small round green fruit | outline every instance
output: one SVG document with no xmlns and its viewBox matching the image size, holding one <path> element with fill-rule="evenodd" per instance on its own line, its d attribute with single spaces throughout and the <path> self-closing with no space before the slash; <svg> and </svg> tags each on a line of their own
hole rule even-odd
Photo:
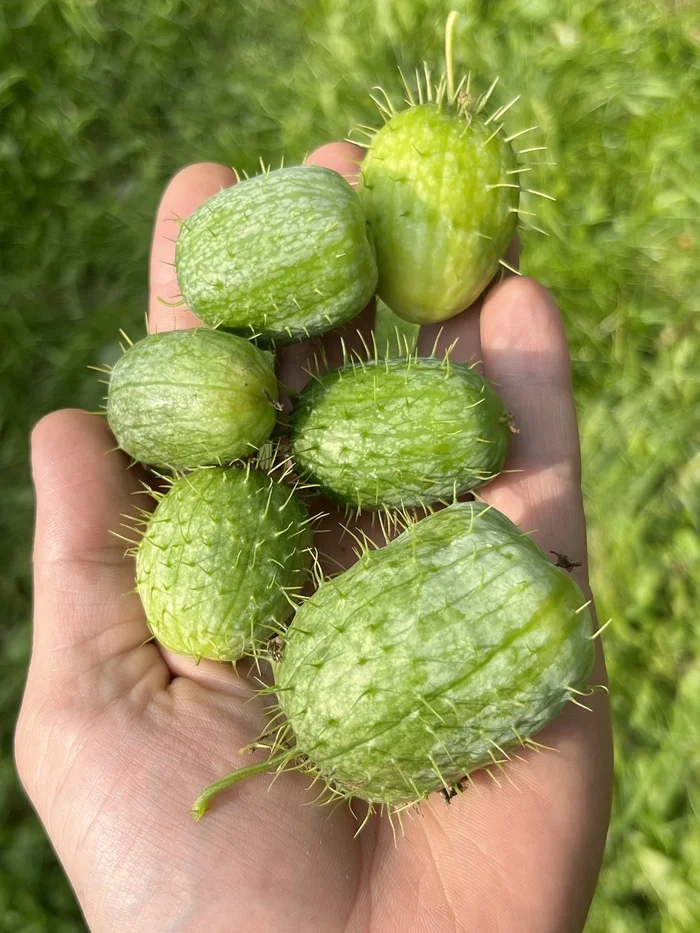
<svg viewBox="0 0 700 933">
<path fill-rule="evenodd" d="M 478 297 L 495 274 L 516 229 L 519 192 L 516 158 L 511 146 L 481 115 L 465 113 L 456 101 L 417 105 L 396 113 L 375 135 L 362 164 L 358 193 L 373 234 L 379 271 L 378 294 L 397 315 L 416 324 L 428 324 L 447 320 L 467 308 Z"/>
<path fill-rule="evenodd" d="M 187 469 L 209 464 L 230 462 L 253 453 L 267 440 L 276 423 L 278 388 L 271 356 L 240 337 L 205 328 L 150 335 L 128 348 L 111 372 L 107 404 L 108 421 L 120 447 L 136 460 L 162 468 Z"/>
</svg>

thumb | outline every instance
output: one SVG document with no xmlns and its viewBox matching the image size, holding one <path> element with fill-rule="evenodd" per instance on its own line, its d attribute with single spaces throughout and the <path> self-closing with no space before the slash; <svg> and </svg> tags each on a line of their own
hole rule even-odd
<svg viewBox="0 0 700 933">
<path fill-rule="evenodd" d="M 122 452 L 113 449 L 115 443 L 106 423 L 98 417 L 79 410 L 61 410 L 45 417 L 35 428 L 32 437 L 32 465 L 36 496 L 36 521 L 34 555 L 35 610 L 33 664 L 39 661 L 57 671 L 75 672 L 76 668 L 85 670 L 142 644 L 149 636 L 138 597 L 134 592 L 134 562 L 123 557 L 128 544 L 110 532 L 120 532 L 132 536 L 121 524 L 133 524 L 140 498 L 134 495 L 140 488 L 137 472 L 128 470 L 128 460 Z"/>
</svg>

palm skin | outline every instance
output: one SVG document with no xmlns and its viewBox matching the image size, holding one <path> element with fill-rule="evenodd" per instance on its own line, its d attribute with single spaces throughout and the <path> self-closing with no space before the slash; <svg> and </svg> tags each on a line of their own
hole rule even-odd
<svg viewBox="0 0 700 933">
<path fill-rule="evenodd" d="M 37 497 L 35 553 L 35 620 L 33 654 L 15 741 L 19 774 L 74 887 L 89 926 L 96 933 L 253 933 L 577 933 L 583 925 L 600 864 L 610 806 L 611 752 L 608 706 L 603 691 L 586 700 L 591 712 L 571 705 L 537 739 L 557 751 L 521 751 L 496 781 L 484 773 L 474 775 L 476 785 L 448 806 L 438 794 L 403 819 L 404 833 L 396 841 L 387 818 L 373 818 L 356 838 L 357 820 L 348 809 L 313 807 L 308 777 L 293 773 L 251 779 L 222 794 L 199 824 L 190 817 L 191 802 L 206 784 L 254 759 L 240 750 L 262 730 L 264 703 L 245 676 L 214 662 L 195 663 L 159 650 L 149 637 L 133 582 L 133 564 L 123 558 L 123 545 L 108 533 L 143 503 L 137 474 L 117 450 L 105 422 L 81 411 L 59 411 L 41 421 L 33 434 L 33 466 Z M 518 424 L 506 473 L 483 490 L 483 496 L 533 535 L 542 547 L 584 562 L 574 573 L 586 589 L 585 532 L 580 493 L 578 444 L 565 338 L 556 307 L 546 292 L 530 280 L 509 278 L 489 292 L 483 303 L 445 325 L 441 347 L 460 337 L 453 359 L 479 358 Z M 203 164 L 184 170 L 171 182 L 159 209 L 152 251 L 151 330 L 193 326 L 197 321 L 189 311 L 167 309 L 156 299 L 174 294 L 170 217 L 186 215 L 235 176 L 222 166 Z M 337 515 L 324 520 L 323 548 L 334 562 L 351 563 L 351 539 L 340 534 Z M 356 170 L 357 151 L 346 144 L 331 144 L 309 158 L 349 175 Z M 293 388 L 302 385 L 309 346 L 285 350 L 280 377 Z M 604 683 L 604 664 L 599 652 L 592 683 Z M 332 337 L 323 342 L 332 363 L 340 342 Z M 425 328 L 421 337 L 429 352 L 438 329 Z"/>
</svg>

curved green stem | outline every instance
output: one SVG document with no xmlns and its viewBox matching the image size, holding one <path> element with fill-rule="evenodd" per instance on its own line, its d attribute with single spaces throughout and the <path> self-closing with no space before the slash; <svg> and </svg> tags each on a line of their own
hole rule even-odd
<svg viewBox="0 0 700 933">
<path fill-rule="evenodd" d="M 236 770 L 210 785 L 203 790 L 193 803 L 191 812 L 195 820 L 199 821 L 205 813 L 212 798 L 222 791 L 245 779 L 266 771 L 274 769 L 290 760 L 291 756 L 288 750 L 273 757 L 253 765 Z"/>
<path fill-rule="evenodd" d="M 453 60 L 453 44 L 455 23 L 459 16 L 459 12 L 452 10 L 448 16 L 445 28 L 445 52 L 447 83 L 447 93 L 449 103 L 453 103 L 455 98 L 454 67 Z"/>
<path fill-rule="evenodd" d="M 404 320 L 394 314 L 388 306 L 377 296 L 374 332 L 375 343 L 378 351 L 378 356 L 390 358 L 409 356 L 416 350 L 418 336 L 420 327 Z"/>
</svg>

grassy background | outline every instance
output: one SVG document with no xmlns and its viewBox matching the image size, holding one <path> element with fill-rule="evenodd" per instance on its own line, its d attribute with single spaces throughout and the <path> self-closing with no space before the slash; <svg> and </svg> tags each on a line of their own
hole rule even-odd
<svg viewBox="0 0 700 933">
<path fill-rule="evenodd" d="M 515 130 L 537 122 L 558 166 L 536 180 L 559 199 L 536 207 L 550 238 L 524 234 L 524 269 L 552 287 L 564 310 L 571 342 L 582 434 L 594 582 L 601 618 L 614 618 L 606 639 L 613 690 L 617 750 L 615 810 L 605 866 L 588 929 L 592 933 L 695 933 L 700 927 L 700 536 L 700 357 L 698 259 L 700 199 L 700 129 L 695 108 L 700 97 L 700 22 L 690 0 L 526 0 L 466 0 L 458 29 L 458 58 L 486 83 L 496 73 L 502 78 L 497 104 L 523 94 L 507 125 Z M 32 502 L 26 462 L 28 428 L 42 413 L 62 405 L 96 406 L 97 385 L 85 366 L 113 346 L 118 325 L 140 334 L 145 306 L 146 262 L 153 213 L 165 179 L 183 164 L 200 159 L 220 160 L 254 172 L 259 158 L 297 160 L 321 141 L 345 135 L 351 123 L 375 121 L 366 91 L 376 82 L 396 88 L 394 65 L 441 60 L 441 29 L 448 7 L 428 0 L 150 0 L 144 5 L 122 0 L 5 0 L 0 9 L 0 433 L 2 603 L 0 667 L 0 930 L 22 933 L 69 933 L 83 929 L 72 895 L 13 776 L 11 736 L 29 648 L 29 568 Z"/>
</svg>

